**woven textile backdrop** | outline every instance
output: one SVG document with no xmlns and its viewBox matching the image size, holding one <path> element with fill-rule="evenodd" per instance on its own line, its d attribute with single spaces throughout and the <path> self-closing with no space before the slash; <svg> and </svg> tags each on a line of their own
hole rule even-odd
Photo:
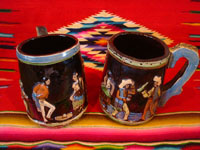
<svg viewBox="0 0 200 150">
<path fill-rule="evenodd" d="M 84 61 L 87 84 L 89 105 L 86 114 L 89 115 L 96 115 L 100 117 L 104 116 L 103 112 L 100 107 L 99 100 L 99 92 L 106 52 L 107 39 L 114 34 L 125 31 L 133 31 L 150 33 L 164 41 L 170 48 L 181 42 L 191 44 L 196 46 L 200 49 L 200 0 L 179 0 L 175 1 L 171 0 L 165 0 L 161 1 L 155 0 L 148 1 L 142 0 L 138 1 L 132 0 L 81 0 L 71 1 L 61 0 L 57 1 L 37 0 L 28 1 L 24 0 L 1 0 L 0 5 L 0 118 L 6 114 L 8 118 L 0 119 L 0 127 L 9 127 L 16 123 L 8 123 L 2 122 L 9 120 L 10 115 L 25 115 L 25 108 L 20 96 L 19 81 L 19 74 L 18 65 L 15 48 L 19 43 L 28 38 L 36 36 L 35 26 L 45 26 L 48 30 L 49 34 L 55 33 L 70 34 L 75 36 L 79 39 L 81 46 L 81 51 Z M 192 115 L 193 113 L 196 123 L 200 123 L 200 65 L 194 74 L 184 86 L 181 95 L 174 96 L 167 102 L 165 106 L 158 109 L 157 114 L 161 116 L 168 115 L 181 115 L 183 121 L 185 115 Z M 174 69 L 169 69 L 165 78 L 165 82 L 169 81 L 175 75 L 185 62 L 182 58 L 177 64 Z M 13 141 L 17 139 L 14 138 L 8 138 L 2 143 L 8 150 Z M 59 149 L 63 148 L 70 143 L 64 143 Z M 187 141 L 179 148 L 187 147 Z M 25 122 L 22 121 L 19 127 L 21 129 Z M 126 142 L 136 142 L 130 138 Z M 125 149 L 129 147 L 124 146 L 116 148 Z M 11 144 L 4 143 L 10 139 Z M 123 141 L 123 139 L 116 139 L 117 142 Z M 89 139 L 87 141 L 97 142 L 99 140 L 93 141 Z M 89 120 L 85 123 L 91 125 Z M 0 139 L 6 139 L 2 137 L 0 133 Z M 38 139 L 39 142 L 46 139 Z M 186 137 L 185 139 L 190 140 L 190 137 Z M 152 149 L 157 146 L 151 145 Z M 199 136 L 195 138 L 199 141 Z M 188 145 L 198 147 L 198 145 Z M 95 148 L 99 148 L 94 146 L 89 148 Z M 75 147 L 81 146 L 75 144 Z M 25 138 L 22 136 L 21 141 Z M 29 140 L 33 142 L 37 140 Z M 40 142 L 35 145 L 40 145 Z M 179 138 L 173 138 L 178 140 Z M 101 140 L 105 142 L 107 140 Z"/>
</svg>

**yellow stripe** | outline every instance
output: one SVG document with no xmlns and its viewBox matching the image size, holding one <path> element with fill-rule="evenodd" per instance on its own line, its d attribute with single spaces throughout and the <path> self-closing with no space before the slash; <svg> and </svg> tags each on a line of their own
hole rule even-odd
<svg viewBox="0 0 200 150">
<path fill-rule="evenodd" d="M 179 114 L 160 116 L 156 116 L 150 121 L 140 125 L 134 126 L 128 126 L 117 123 L 113 121 L 107 117 L 103 115 L 85 114 L 78 120 L 66 126 L 67 128 L 86 127 L 86 128 L 97 127 L 115 128 L 124 129 L 147 129 L 163 127 L 174 127 L 178 126 L 187 127 L 200 126 L 200 120 L 199 113 L 187 113 L 185 114 Z M 29 120 L 28 117 L 24 114 L 0 114 L 0 126 L 10 126 L 23 127 L 28 128 L 26 127 L 37 128 L 44 128 Z"/>
<path fill-rule="evenodd" d="M 101 33 L 94 31 L 88 31 L 89 34 L 94 35 L 101 35 Z"/>
<path fill-rule="evenodd" d="M 97 67 L 96 64 L 95 64 L 91 62 L 84 62 L 84 65 L 89 68 L 92 68 L 96 70 L 103 71 L 103 68 L 101 67 Z"/>
<path fill-rule="evenodd" d="M 58 145 L 63 145 L 65 146 L 74 144 L 78 144 L 86 146 L 91 146 L 98 147 L 104 145 L 108 145 L 125 146 L 136 145 L 145 146 L 149 146 L 166 145 L 164 144 L 171 145 L 177 145 L 191 143 L 200 143 L 200 140 L 188 140 L 176 141 L 172 141 L 156 142 L 145 143 L 143 142 L 119 142 L 121 143 L 116 142 L 112 143 L 113 142 L 96 142 L 98 143 L 92 142 L 75 141 L 63 142 L 62 142 L 47 140 L 43 140 L 45 141 L 33 142 L 0 142 L 0 145 L 15 145 L 32 146 L 39 145 L 47 143 L 50 143 Z"/>
</svg>

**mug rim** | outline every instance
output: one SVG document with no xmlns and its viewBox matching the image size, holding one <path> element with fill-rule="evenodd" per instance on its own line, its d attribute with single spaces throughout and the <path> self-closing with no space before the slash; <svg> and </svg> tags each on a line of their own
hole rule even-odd
<svg viewBox="0 0 200 150">
<path fill-rule="evenodd" d="M 151 35 L 151 34 L 140 32 L 128 32 L 124 31 L 126 32 L 121 32 L 114 35 L 108 40 L 108 42 L 107 46 L 109 54 L 110 54 L 118 60 L 123 63 L 125 63 L 131 66 L 133 66 L 141 68 L 157 68 L 162 66 L 168 63 L 169 58 L 170 56 L 170 52 L 168 47 L 163 41 L 156 37 Z M 155 58 L 145 59 L 141 59 L 130 56 L 127 55 L 118 50 L 114 44 L 114 41 L 118 36 L 125 35 L 127 34 L 130 34 L 143 36 L 149 38 L 150 38 L 161 44 L 164 49 L 164 54 L 161 56 Z"/>
<path fill-rule="evenodd" d="M 48 35 L 44 35 L 30 38 L 23 41 L 16 47 L 16 53 L 18 60 L 19 60 L 25 63 L 30 64 L 37 65 L 52 64 L 57 63 L 70 58 L 76 54 L 80 51 L 80 45 L 78 40 L 75 36 L 67 34 L 46 34 Z M 75 42 L 75 44 L 74 44 L 68 48 L 65 49 L 54 53 L 48 54 L 36 55 L 24 53 L 22 50 L 22 47 L 27 43 L 34 40 L 43 38 L 48 37 L 52 37 L 50 36 L 63 37 L 67 37 L 72 38 Z"/>
</svg>

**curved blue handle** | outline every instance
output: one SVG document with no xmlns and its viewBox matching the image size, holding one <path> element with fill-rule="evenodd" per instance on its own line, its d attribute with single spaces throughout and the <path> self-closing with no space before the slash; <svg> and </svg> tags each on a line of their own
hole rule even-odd
<svg viewBox="0 0 200 150">
<path fill-rule="evenodd" d="M 162 106 L 173 96 L 178 95 L 182 92 L 182 87 L 190 78 L 195 71 L 198 66 L 199 62 L 199 58 L 198 49 L 195 47 L 191 45 L 183 43 L 178 44 L 180 45 L 175 46 L 175 47 L 170 49 L 170 50 L 172 53 L 171 59 L 169 63 L 169 68 L 173 68 L 178 60 L 182 57 L 186 58 L 188 60 L 188 64 L 185 69 L 182 76 L 178 78 L 178 79 L 174 81 L 174 84 L 165 91 L 163 91 L 163 93 L 161 97 L 161 101 L 160 101 L 159 105 Z"/>
</svg>

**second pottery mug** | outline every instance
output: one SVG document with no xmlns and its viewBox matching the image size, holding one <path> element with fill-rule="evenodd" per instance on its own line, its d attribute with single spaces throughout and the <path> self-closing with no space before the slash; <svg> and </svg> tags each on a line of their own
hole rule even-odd
<svg viewBox="0 0 200 150">
<path fill-rule="evenodd" d="M 165 43 L 159 39 L 149 34 L 134 32 L 121 32 L 111 37 L 108 42 L 108 48 L 101 86 L 100 101 L 102 108 L 107 115 L 112 119 L 123 124 L 132 125 L 143 123 L 152 119 L 155 114 L 158 105 L 164 105 L 170 97 L 181 93 L 182 87 L 195 71 L 198 65 L 199 61 L 198 49 L 190 45 L 182 43 L 169 50 L 169 49 Z M 184 57 L 188 60 L 179 72 L 171 81 L 166 84 L 163 84 L 165 73 L 167 68 L 172 68 L 181 57 Z"/>
</svg>

